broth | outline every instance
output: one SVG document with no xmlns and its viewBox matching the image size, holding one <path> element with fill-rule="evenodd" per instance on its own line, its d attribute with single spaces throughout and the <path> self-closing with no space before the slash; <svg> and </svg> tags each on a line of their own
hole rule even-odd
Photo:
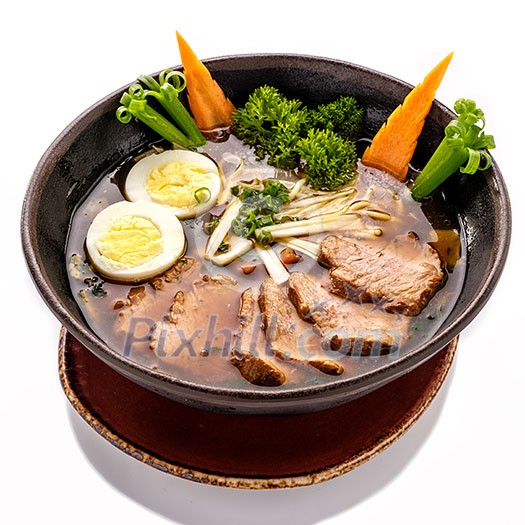
<svg viewBox="0 0 525 525">
<path fill-rule="evenodd" d="M 203 385 L 242 389 L 265 388 L 249 384 L 229 360 L 234 336 L 239 330 L 239 310 L 241 293 L 248 288 L 257 288 L 268 275 L 254 249 L 227 266 L 217 266 L 204 258 L 204 249 L 208 236 L 204 226 L 210 215 L 221 213 L 221 206 L 202 217 L 182 221 L 187 243 L 186 252 L 172 274 L 138 285 L 110 282 L 103 283 L 104 296 L 98 286 L 100 280 L 87 263 L 84 245 L 88 228 L 97 213 L 112 203 L 123 200 L 122 182 L 134 160 L 127 158 L 114 169 L 104 175 L 72 216 L 66 252 L 71 289 L 88 323 L 96 334 L 117 352 L 142 365 L 168 373 L 183 381 L 196 382 Z M 353 377 L 406 354 L 433 335 L 453 308 L 461 289 L 465 270 L 464 250 L 458 250 L 461 228 L 457 214 L 438 196 L 422 205 L 412 200 L 406 185 L 381 172 L 359 165 L 354 201 L 368 197 L 373 207 L 389 213 L 393 220 L 381 221 L 365 215 L 360 218 L 360 231 L 344 233 L 360 237 L 367 236 L 379 247 L 384 246 L 397 236 L 414 232 L 422 243 L 433 243 L 445 260 L 445 254 L 450 254 L 445 283 L 419 315 L 408 319 L 410 335 L 405 344 L 391 354 L 357 358 L 324 347 L 320 336 L 307 321 L 297 320 L 297 331 L 300 335 L 301 355 L 323 356 L 341 364 L 345 371 L 337 379 L 293 358 L 276 360 L 264 340 L 264 334 L 261 330 L 249 335 L 253 345 L 275 362 L 287 377 L 281 388 L 293 388 Z M 227 179 L 233 176 L 243 180 L 275 177 L 294 181 L 295 175 L 281 172 L 256 159 L 251 150 L 231 135 L 227 141 L 208 143 L 199 149 L 220 164 Z M 151 335 L 167 315 L 178 292 L 184 293 L 184 329 L 167 333 L 158 330 L 153 350 Z M 312 258 L 303 255 L 300 261 L 288 266 L 288 270 L 307 273 L 321 288 L 327 285 L 328 271 Z M 244 159 L 244 170 L 239 174 L 237 169 L 240 158 Z M 311 240 L 321 240 L 328 233 L 314 235 Z M 363 308 L 378 309 L 378 305 L 363 305 Z M 399 314 L 390 314 L 393 321 L 403 316 Z M 276 244 L 274 248 L 278 254 L 283 247 Z M 381 235 L 374 234 L 380 228 Z"/>
</svg>

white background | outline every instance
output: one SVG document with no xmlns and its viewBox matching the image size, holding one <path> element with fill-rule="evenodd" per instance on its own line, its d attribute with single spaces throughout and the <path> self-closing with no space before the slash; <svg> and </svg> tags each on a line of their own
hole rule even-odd
<svg viewBox="0 0 525 525">
<path fill-rule="evenodd" d="M 525 426 L 523 414 L 525 361 L 523 329 L 524 184 L 523 123 L 525 93 L 523 79 L 524 30 L 514 2 L 404 1 L 351 2 L 219 1 L 151 1 L 30 2 L 21 0 L 3 6 L 0 22 L 2 165 L 1 243 L 2 317 L 0 472 L 3 487 L 0 519 L 5 523 L 37 523 L 214 524 L 297 524 L 386 523 L 524 523 L 523 484 Z M 57 372 L 57 348 L 59 325 L 40 298 L 27 273 L 20 246 L 19 225 L 21 202 L 32 171 L 45 149 L 72 119 L 106 94 L 134 80 L 138 76 L 180 63 L 174 30 L 178 29 L 202 58 L 249 52 L 290 52 L 338 58 L 380 70 L 415 84 L 451 49 L 456 53 L 436 98 L 451 107 L 457 97 L 473 98 L 486 112 L 489 133 L 494 133 L 498 148 L 493 152 L 509 187 L 514 207 L 513 243 L 504 275 L 485 309 L 462 334 L 455 363 L 437 399 L 415 426 L 384 453 L 351 473 L 318 486 L 274 491 L 245 491 L 203 486 L 163 474 L 124 455 L 100 438 L 73 412 L 61 390 Z"/>
</svg>

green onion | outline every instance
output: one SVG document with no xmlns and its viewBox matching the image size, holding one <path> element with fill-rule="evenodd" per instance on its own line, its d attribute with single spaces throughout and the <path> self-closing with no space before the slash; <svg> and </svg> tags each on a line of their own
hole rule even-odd
<svg viewBox="0 0 525 525">
<path fill-rule="evenodd" d="M 148 105 L 143 88 L 137 84 L 133 84 L 122 96 L 120 100 L 121 105 L 116 112 L 117 119 L 122 123 L 127 124 L 134 118 L 142 122 L 152 129 L 164 138 L 169 141 L 185 148 L 192 147 L 191 141 L 179 130 L 175 126 L 159 113 Z"/>
<path fill-rule="evenodd" d="M 216 251 L 220 254 L 222 254 L 228 252 L 230 248 L 230 244 L 226 242 L 222 242 L 219 246 L 218 250 Z"/>
<path fill-rule="evenodd" d="M 231 191 L 242 203 L 237 216 L 231 223 L 232 229 L 237 236 L 247 238 L 255 238 L 262 244 L 268 244 L 271 240 L 271 236 L 260 239 L 260 233 L 255 236 L 256 230 L 279 223 L 284 221 L 284 219 L 277 219 L 276 214 L 280 212 L 284 204 L 289 203 L 289 190 L 279 181 L 272 179 L 262 181 L 262 189 L 247 186 L 243 186 L 242 191 L 239 186 L 232 187 Z"/>
<path fill-rule="evenodd" d="M 268 273 L 278 285 L 279 285 L 287 281 L 290 275 L 288 271 L 277 255 L 271 247 L 264 247 L 255 243 L 255 249 L 257 254 L 265 266 Z"/>
<path fill-rule="evenodd" d="M 211 196 L 211 191 L 206 187 L 201 187 L 194 192 L 194 197 L 195 199 L 199 204 L 208 202 L 210 200 Z M 202 193 L 204 193 L 204 196 L 201 196 Z"/>
<path fill-rule="evenodd" d="M 222 253 L 218 250 L 214 255 L 209 258 L 215 265 L 224 266 L 229 264 L 249 251 L 253 246 L 253 241 L 233 235 L 229 235 L 228 239 L 229 249 Z"/>
<path fill-rule="evenodd" d="M 458 170 L 462 173 L 470 174 L 490 168 L 492 164 L 491 155 L 485 150 L 495 148 L 495 143 L 492 135 L 486 135 L 483 131 L 485 124 L 485 116 L 481 109 L 477 108 L 475 101 L 464 99 L 458 99 L 453 108 L 458 115 L 457 119 L 451 121 L 445 128 L 445 136 L 426 165 L 414 181 L 411 189 L 414 199 L 420 199 L 426 197 Z"/>
<path fill-rule="evenodd" d="M 269 229 L 264 228 L 258 232 L 256 236 L 257 240 L 257 241 L 260 245 L 265 246 L 269 245 L 273 240 L 273 236 L 272 235 L 268 230 Z"/>
<path fill-rule="evenodd" d="M 186 88 L 186 80 L 184 74 L 178 71 L 166 70 L 159 74 L 158 80 L 145 74 L 137 79 L 146 86 L 146 91 L 140 83 L 134 83 L 122 96 L 120 101 L 122 105 L 117 109 L 116 114 L 119 121 L 125 124 L 130 122 L 134 118 L 141 121 L 167 140 L 185 148 L 194 148 L 205 144 L 206 140 L 199 130 L 192 117 L 179 98 L 180 93 Z M 156 99 L 174 123 L 171 122 L 147 103 L 147 96 Z"/>
<path fill-rule="evenodd" d="M 179 95 L 186 87 L 186 80 L 184 74 L 178 71 L 174 71 L 169 69 L 160 73 L 158 83 L 153 77 L 146 75 L 140 76 L 138 80 L 144 84 L 148 89 L 144 95 L 154 97 L 162 106 L 178 126 L 184 133 L 194 147 L 203 145 L 206 141 L 190 114 L 180 100 Z"/>
<path fill-rule="evenodd" d="M 211 260 L 218 250 L 219 247 L 230 230 L 232 222 L 237 215 L 243 203 L 238 199 L 236 198 L 232 200 L 219 219 L 218 223 L 214 228 L 207 242 L 205 252 L 205 258 Z"/>
<path fill-rule="evenodd" d="M 299 251 L 317 261 L 320 251 L 320 244 L 318 243 L 302 239 L 297 239 L 293 237 L 288 238 L 286 237 L 279 240 L 280 243 L 297 251 Z"/>
</svg>

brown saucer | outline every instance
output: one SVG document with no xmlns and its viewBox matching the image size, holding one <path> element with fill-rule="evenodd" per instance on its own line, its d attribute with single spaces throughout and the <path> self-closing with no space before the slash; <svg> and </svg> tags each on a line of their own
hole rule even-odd
<svg viewBox="0 0 525 525">
<path fill-rule="evenodd" d="M 140 461 L 172 475 L 202 483 L 239 488 L 284 488 L 315 484 L 346 473 L 378 454 L 406 432 L 430 404 L 444 381 L 455 354 L 457 337 L 446 347 L 414 370 L 374 391 L 351 402 L 318 412 L 295 415 L 237 415 L 211 412 L 178 403 L 148 390 L 125 378 L 104 363 L 62 328 L 59 351 L 59 369 L 61 382 L 67 397 L 74 408 L 92 428 L 116 447 Z"/>
</svg>

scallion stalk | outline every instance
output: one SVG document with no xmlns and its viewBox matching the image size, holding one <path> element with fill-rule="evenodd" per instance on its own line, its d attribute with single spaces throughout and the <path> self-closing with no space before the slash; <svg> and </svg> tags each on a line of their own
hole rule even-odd
<svg viewBox="0 0 525 525">
<path fill-rule="evenodd" d="M 159 74 L 159 81 L 148 75 L 141 75 L 138 80 L 148 88 L 145 92 L 145 96 L 152 96 L 158 101 L 186 136 L 194 147 L 203 145 L 206 141 L 204 137 L 199 130 L 195 122 L 179 98 L 179 94 L 186 88 L 186 80 L 184 74 L 178 71 L 166 70 Z"/>
<path fill-rule="evenodd" d="M 293 237 L 286 237 L 279 240 L 279 243 L 283 245 L 293 249 L 299 251 L 317 261 L 320 251 L 320 247 L 319 243 L 314 242 L 302 239 L 297 239 Z"/>
<path fill-rule="evenodd" d="M 122 96 L 120 100 L 121 105 L 116 112 L 117 119 L 122 123 L 127 124 L 134 118 L 142 122 L 170 142 L 177 144 L 182 147 L 187 148 L 192 147 L 192 142 L 179 130 L 163 116 L 150 106 L 148 104 L 145 98 L 144 91 L 141 86 L 134 84 Z"/>
<path fill-rule="evenodd" d="M 230 231 L 232 222 L 237 216 L 242 204 L 239 198 L 234 198 L 230 203 L 221 216 L 217 225 L 208 239 L 205 250 L 205 258 L 211 260 L 216 253 L 220 245 L 226 236 Z"/>
<path fill-rule="evenodd" d="M 271 247 L 264 247 L 256 243 L 255 248 L 257 254 L 262 261 L 268 273 L 278 285 L 282 284 L 288 280 L 290 275 L 288 271 L 278 256 Z"/>
<path fill-rule="evenodd" d="M 475 101 L 464 99 L 458 99 L 453 107 L 459 117 L 451 122 L 445 127 L 445 136 L 419 175 L 415 179 L 411 189 L 414 199 L 421 199 L 429 195 L 446 180 L 458 170 L 462 173 L 471 174 L 488 169 L 492 164 L 492 158 L 486 150 L 495 147 L 493 135 L 486 135 L 483 131 L 485 124 L 485 117 L 483 112 L 477 107 Z"/>
<path fill-rule="evenodd" d="M 330 213 L 312 218 L 272 225 L 254 231 L 257 239 L 264 239 L 267 243 L 277 239 L 300 236 L 312 235 L 329 231 L 345 229 L 352 223 L 359 218 L 359 215 L 354 213 L 347 214 L 337 213 Z"/>
<path fill-rule="evenodd" d="M 232 234 L 229 238 L 229 249 L 222 253 L 217 253 L 208 258 L 215 264 L 221 266 L 226 266 L 249 251 L 253 248 L 253 243 L 251 240 L 237 236 Z"/>
</svg>

